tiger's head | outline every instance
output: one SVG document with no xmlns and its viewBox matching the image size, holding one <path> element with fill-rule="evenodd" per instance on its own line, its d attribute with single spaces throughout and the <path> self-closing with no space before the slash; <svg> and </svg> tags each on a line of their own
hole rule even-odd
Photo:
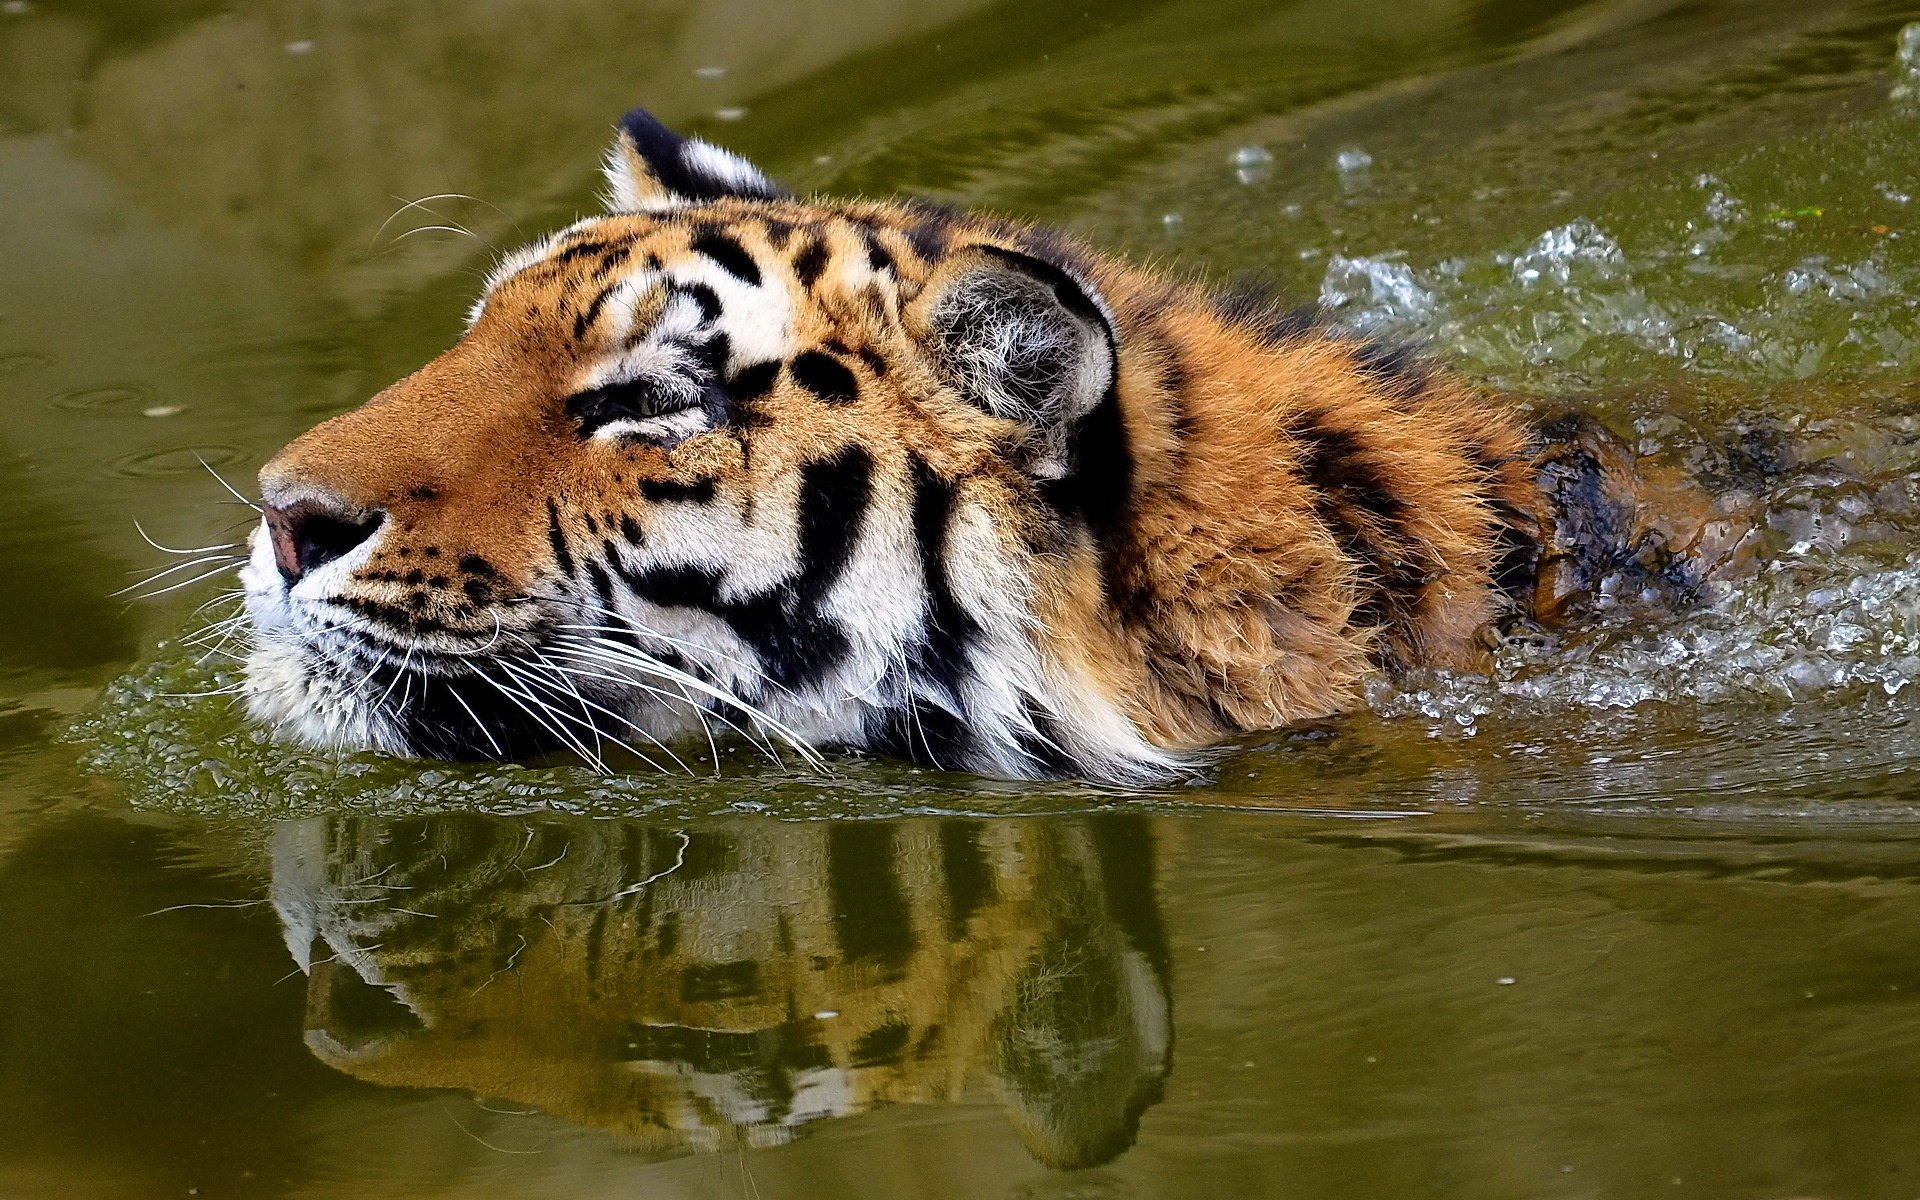
<svg viewBox="0 0 1920 1200">
<path fill-rule="evenodd" d="M 635 111 L 624 118 L 605 163 L 610 209 L 510 254 L 489 277 L 458 343 L 415 373 L 291 442 L 259 474 L 264 513 L 242 576 L 255 639 L 245 682 L 251 712 L 311 743 L 434 757 L 511 757 L 624 744 L 657 760 L 702 726 L 816 746 L 877 749 L 938 766 L 1017 777 L 1072 773 L 1125 781 L 1164 774 L 1176 757 L 1142 734 L 1106 659 L 1100 538 L 1124 502 L 1132 471 L 1119 395 L 1142 365 L 1122 359 L 1101 274 L 1123 270 L 1043 231 L 913 203 L 821 203 L 792 197 L 745 160 Z"/>
</svg>

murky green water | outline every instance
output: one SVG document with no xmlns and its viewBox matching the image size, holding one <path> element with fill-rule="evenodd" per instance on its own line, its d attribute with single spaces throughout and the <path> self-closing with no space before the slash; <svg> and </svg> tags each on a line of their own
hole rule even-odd
<svg viewBox="0 0 1920 1200">
<path fill-rule="evenodd" d="M 389 5 L 15 0 L 0 7 L 0 881 L 0 1197 L 1920 1196 L 1920 98 L 1890 99 L 1914 0 L 1363 0 L 850 4 L 602 0 Z M 1770 568 L 1686 619 L 1621 618 L 1547 647 L 1508 647 L 1495 679 L 1421 678 L 1338 724 L 1257 739 L 1214 777 L 1155 796 L 1010 786 L 850 761 L 822 781 L 735 753 L 718 776 L 600 779 L 568 766 L 474 769 L 312 756 L 268 743 L 217 698 L 225 660 L 193 634 L 222 613 L 213 579 L 132 607 L 108 595 L 161 562 L 133 526 L 176 546 L 224 542 L 249 519 L 199 463 L 242 481 L 285 438 L 362 398 L 447 343 L 491 254 L 591 207 L 594 159 L 614 115 L 635 101 L 744 151 L 802 188 L 922 193 L 1049 218 L 1181 272 L 1259 272 L 1355 324 L 1428 340 L 1443 357 L 1518 393 L 1587 403 L 1654 453 L 1750 487 L 1766 507 Z"/>
</svg>

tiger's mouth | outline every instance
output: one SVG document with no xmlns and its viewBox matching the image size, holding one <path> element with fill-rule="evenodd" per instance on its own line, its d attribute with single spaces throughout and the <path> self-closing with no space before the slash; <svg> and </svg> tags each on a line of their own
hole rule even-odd
<svg viewBox="0 0 1920 1200">
<path fill-rule="evenodd" d="M 342 560 L 290 582 L 275 566 L 270 533 L 264 526 L 252 535 L 250 555 L 240 574 L 254 644 L 246 658 L 243 692 L 250 715 L 303 743 L 324 749 L 371 750 L 407 757 L 463 761 L 522 761 L 558 755 L 576 757 L 604 772 L 623 758 L 661 770 L 693 771 L 689 749 L 700 734 L 716 760 L 719 737 L 733 734 L 772 752 L 775 740 L 815 763 L 818 757 L 806 740 L 704 668 L 698 649 L 620 619 L 620 615 L 559 596 L 509 596 L 491 612 L 491 632 L 435 630 L 428 634 L 400 628 L 350 591 L 354 563 Z"/>
</svg>

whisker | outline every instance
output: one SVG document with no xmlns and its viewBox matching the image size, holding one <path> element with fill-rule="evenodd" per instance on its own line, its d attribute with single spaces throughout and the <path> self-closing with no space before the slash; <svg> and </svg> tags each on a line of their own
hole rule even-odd
<svg viewBox="0 0 1920 1200">
<path fill-rule="evenodd" d="M 569 695 L 586 709 L 591 708 L 640 732 L 678 765 L 687 775 L 693 775 L 692 771 L 678 755 L 656 737 L 625 717 L 590 700 L 569 685 L 562 694 Z M 656 771 L 665 771 L 651 757 L 614 735 L 605 734 L 607 739 L 638 757 Z M 558 691 L 554 683 L 527 672 L 517 671 L 503 661 L 501 666 L 527 682 Z M 585 723 L 600 735 L 598 727 L 589 720 Z M 565 679 L 564 673 L 558 673 L 561 680 Z"/>
<path fill-rule="evenodd" d="M 216 481 L 236 499 L 258 513 L 264 514 L 264 509 L 235 488 L 209 463 L 202 457 L 196 454 L 196 459 Z"/>
<path fill-rule="evenodd" d="M 214 577 L 235 570 L 236 562 L 229 562 L 189 579 L 149 592 L 139 594 L 135 599 L 150 600 L 177 590 L 188 587 Z"/>
<path fill-rule="evenodd" d="M 164 553 L 179 555 L 191 555 L 217 551 L 240 549 L 241 543 L 237 542 L 186 549 L 170 547 L 160 543 L 149 535 L 137 519 L 132 522 L 140 537 L 151 547 Z"/>
<path fill-rule="evenodd" d="M 210 562 L 235 563 L 243 561 L 239 556 L 223 553 L 215 553 L 201 556 L 163 568 L 126 587 L 109 594 L 116 597 L 141 589 L 179 572 L 201 567 Z"/>
<path fill-rule="evenodd" d="M 614 662 L 682 685 L 736 708 L 792 746 L 811 766 L 824 770 L 826 766 L 824 758 L 796 732 L 760 708 L 697 677 L 664 664 L 629 647 L 603 638 L 577 640 L 578 647 L 591 653 L 610 657 Z"/>
<path fill-rule="evenodd" d="M 430 201 L 449 199 L 467 200 L 484 205 L 512 222 L 511 215 L 496 205 L 469 194 L 447 192 L 425 196 L 415 200 L 408 201 L 396 195 L 391 198 L 401 201 L 401 207 L 389 216 L 376 230 L 368 243 L 368 250 L 372 251 L 377 244 L 379 236 L 396 220 L 410 210 L 417 208 L 443 220 L 448 220 L 443 215 L 427 206 Z"/>
<path fill-rule="evenodd" d="M 575 751 L 599 773 L 608 774 L 604 762 L 581 741 L 559 726 L 547 720 L 541 712 L 551 713 L 557 720 L 564 716 L 539 698 L 523 690 L 517 694 L 501 681 L 477 672 L 475 676 L 488 683 L 543 727 L 560 739 L 562 743 Z"/>
<path fill-rule="evenodd" d="M 442 231 L 470 237 L 478 237 L 474 233 L 463 226 L 451 225 L 425 225 L 408 230 L 398 235 L 392 240 L 396 243 L 417 234 L 433 231 Z"/>
<path fill-rule="evenodd" d="M 478 715 L 460 694 L 458 688 L 450 685 L 448 690 L 453 699 L 469 714 L 477 728 L 493 748 L 497 757 L 503 760 L 507 757 L 504 750 L 494 738 Z M 408 677 L 408 691 L 403 694 L 402 706 L 410 694 L 412 677 Z M 423 699 L 425 695 L 425 685 L 423 681 L 422 687 Z"/>
<path fill-rule="evenodd" d="M 689 775 L 695 774 L 691 768 L 662 740 L 633 720 L 587 698 L 572 686 L 570 673 L 566 668 L 553 663 L 538 651 L 531 651 L 541 663 L 559 679 L 567 682 L 568 689 L 580 703 L 604 714 L 636 731 L 666 754 Z M 718 767 L 718 759 L 716 751 L 715 763 Z"/>
<path fill-rule="evenodd" d="M 744 728 L 720 712 L 709 712 L 684 691 L 669 692 L 628 675 L 614 675 L 599 671 L 588 671 L 576 666 L 565 668 L 585 678 L 597 679 L 641 690 L 670 704 L 685 705 L 699 717 L 715 757 L 716 771 L 720 765 L 718 750 L 706 721 L 709 715 L 722 722 L 756 748 L 765 753 L 777 763 L 784 765 L 770 743 L 765 743 L 751 730 Z M 605 660 L 570 647 L 554 646 L 555 653 L 601 665 Z M 619 663 L 620 668 L 631 664 Z"/>
</svg>

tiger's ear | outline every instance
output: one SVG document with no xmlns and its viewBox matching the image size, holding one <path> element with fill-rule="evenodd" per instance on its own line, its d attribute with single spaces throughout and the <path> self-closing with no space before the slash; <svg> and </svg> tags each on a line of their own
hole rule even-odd
<svg viewBox="0 0 1920 1200">
<path fill-rule="evenodd" d="M 615 140 L 606 153 L 603 170 L 609 185 L 606 205 L 612 212 L 647 211 L 726 198 L 773 199 L 789 195 L 748 160 L 697 138 L 685 138 L 673 132 L 644 108 L 634 108 L 621 119 Z"/>
<path fill-rule="evenodd" d="M 926 348 L 936 367 L 964 399 L 992 415 L 1024 425 L 1028 472 L 1042 479 L 1059 479 L 1072 472 L 1074 435 L 1081 422 L 1100 405 L 1114 385 L 1117 369 L 1116 341 L 1109 311 L 1093 288 L 1057 264 L 997 246 L 975 245 L 954 250 L 935 270 L 928 283 L 903 314 L 908 329 Z"/>
</svg>

